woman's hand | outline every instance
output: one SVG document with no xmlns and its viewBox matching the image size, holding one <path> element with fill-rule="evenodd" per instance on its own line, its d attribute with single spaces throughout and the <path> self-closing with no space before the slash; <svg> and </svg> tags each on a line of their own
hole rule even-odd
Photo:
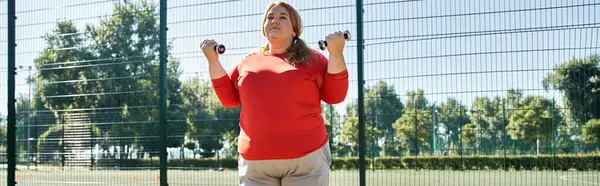
<svg viewBox="0 0 600 186">
<path fill-rule="evenodd" d="M 344 34 L 342 31 L 337 31 L 332 33 L 331 33 L 325 37 L 327 43 L 327 47 L 330 54 L 330 55 L 337 56 L 341 56 L 345 45 L 345 41 Z"/>
<path fill-rule="evenodd" d="M 204 40 L 201 45 L 201 48 L 209 63 L 219 62 L 218 61 L 218 55 L 216 51 L 215 50 L 215 46 L 217 46 L 217 44 L 214 40 L 210 39 L 212 40 Z"/>
<path fill-rule="evenodd" d="M 218 45 L 217 44 L 214 40 L 210 39 L 212 40 L 204 40 L 201 45 L 201 48 L 208 61 L 209 72 L 211 79 L 217 79 L 226 75 L 227 75 L 227 73 L 220 63 L 218 59 L 218 55 L 214 47 Z"/>
</svg>

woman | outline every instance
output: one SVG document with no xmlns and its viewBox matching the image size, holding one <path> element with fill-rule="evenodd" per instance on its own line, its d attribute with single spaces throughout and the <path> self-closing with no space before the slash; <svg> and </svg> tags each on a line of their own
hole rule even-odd
<svg viewBox="0 0 600 186">
<path fill-rule="evenodd" d="M 331 160 L 328 138 L 321 112 L 321 100 L 330 104 L 340 103 L 345 99 L 348 88 L 348 73 L 342 53 L 345 43 L 343 33 L 339 31 L 330 34 L 325 38 L 328 44 L 329 60 L 315 50 L 308 47 L 303 40 L 299 38 L 302 32 L 302 26 L 299 14 L 291 5 L 283 2 L 270 3 L 263 17 L 263 34 L 268 41 L 262 49 L 246 56 L 227 73 L 222 66 L 214 49 L 217 43 L 212 40 L 205 40 L 202 44 L 202 49 L 209 63 L 209 72 L 215 93 L 224 107 L 233 108 L 242 105 L 240 119 L 240 132 L 238 140 L 239 162 L 239 185 L 297 186 L 328 185 Z"/>
</svg>

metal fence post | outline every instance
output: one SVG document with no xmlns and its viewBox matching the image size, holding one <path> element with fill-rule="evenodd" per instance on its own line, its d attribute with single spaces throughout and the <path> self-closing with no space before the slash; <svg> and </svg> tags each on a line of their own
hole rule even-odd
<svg viewBox="0 0 600 186">
<path fill-rule="evenodd" d="M 15 50 L 16 46 L 15 31 L 15 22 L 16 18 L 15 5 L 15 0 L 8 0 L 7 15 L 8 27 L 7 25 L 8 33 L 7 41 L 8 54 L 7 52 L 8 60 L 8 93 L 7 108 L 8 114 L 7 121 L 8 125 L 7 130 L 7 156 L 8 164 L 7 185 L 12 186 L 16 185 L 15 179 L 16 173 L 16 110 L 15 105 L 16 101 L 15 94 L 15 81 L 16 69 Z"/>
<path fill-rule="evenodd" d="M 65 135 L 65 126 L 66 122 L 64 116 L 65 118 L 65 112 L 63 112 L 59 117 L 60 119 L 61 129 L 60 142 L 61 140 L 60 146 L 61 170 L 64 170 L 66 158 L 65 155 L 65 139 L 64 141 Z"/>
<path fill-rule="evenodd" d="M 335 127 L 333 122 L 334 118 L 334 109 L 333 105 L 330 104 L 328 105 L 329 109 L 329 121 L 331 128 L 331 133 L 334 133 L 334 129 Z M 329 140 L 329 145 L 330 149 L 333 149 L 333 144 L 334 146 L 333 139 L 333 135 L 330 135 Z"/>
<path fill-rule="evenodd" d="M 555 101 L 553 98 L 552 107 L 552 127 L 553 149 L 552 167 L 552 170 L 555 171 L 556 151 L 556 133 L 557 129 L 556 128 L 556 124 L 555 105 Z"/>
<path fill-rule="evenodd" d="M 356 3 L 357 39 L 357 59 L 358 99 L 358 111 L 359 133 L 359 186 L 366 186 L 366 177 L 365 154 L 366 150 L 365 133 L 365 118 L 364 87 L 363 60 L 364 45 L 363 36 L 363 13 L 364 13 L 362 0 L 357 0 Z"/>
<path fill-rule="evenodd" d="M 464 164 L 463 153 L 464 155 L 463 148 L 463 136 L 461 127 L 459 127 L 459 133 L 458 135 L 460 136 L 459 145 L 459 152 L 461 164 L 460 170 L 463 171 L 465 166 Z M 465 111 L 461 108 L 460 110 L 461 116 Z M 460 117 L 461 122 L 462 124 L 462 117 Z"/>
<path fill-rule="evenodd" d="M 160 165 L 160 186 L 168 186 L 167 173 L 167 145 L 167 112 L 166 108 L 167 100 L 166 102 L 167 96 L 167 45 L 166 41 L 167 31 L 167 0 L 160 0 L 160 22 L 159 20 L 160 28 L 160 32 L 159 36 L 160 44 L 160 73 L 159 77 L 160 79 L 159 83 L 160 109 L 159 111 L 160 115 L 160 149 L 159 153 Z"/>
<path fill-rule="evenodd" d="M 505 171 L 508 171 L 507 160 L 507 132 L 506 128 L 508 124 L 507 122 L 506 113 L 506 107 L 505 103 L 506 101 L 504 98 L 502 101 L 503 125 L 503 134 L 504 132 L 503 139 L 503 167 Z"/>
<path fill-rule="evenodd" d="M 432 116 L 432 144 L 434 145 L 431 145 L 431 155 L 434 155 L 436 150 L 436 135 L 437 137 L 436 128 L 436 111 L 436 107 L 435 102 L 432 106 L 431 110 Z"/>
</svg>

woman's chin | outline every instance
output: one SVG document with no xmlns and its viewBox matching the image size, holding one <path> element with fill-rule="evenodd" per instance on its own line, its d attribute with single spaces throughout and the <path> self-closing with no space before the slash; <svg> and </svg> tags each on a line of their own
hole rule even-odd
<svg viewBox="0 0 600 186">
<path fill-rule="evenodd" d="M 282 44 L 292 39 L 287 37 L 286 37 L 279 34 L 268 34 L 267 37 L 268 41 L 273 44 Z"/>
<path fill-rule="evenodd" d="M 270 40 L 277 40 L 281 38 L 281 35 L 278 33 L 269 33 L 268 36 Z"/>
<path fill-rule="evenodd" d="M 285 39 L 283 37 L 275 36 L 271 36 L 273 37 L 269 37 L 268 39 L 270 43 L 277 43 L 279 44 L 285 42 Z"/>
</svg>

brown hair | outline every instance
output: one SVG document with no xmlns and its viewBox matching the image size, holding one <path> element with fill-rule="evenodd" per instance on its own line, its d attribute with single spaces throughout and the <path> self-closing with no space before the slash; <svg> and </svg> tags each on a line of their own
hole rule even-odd
<svg viewBox="0 0 600 186">
<path fill-rule="evenodd" d="M 269 4 L 265 12 L 262 22 L 263 26 L 266 20 L 268 12 L 275 6 L 280 5 L 284 7 L 289 12 L 290 16 L 290 20 L 292 25 L 293 31 L 297 34 L 292 41 L 293 42 L 289 47 L 285 55 L 285 60 L 293 65 L 302 64 L 308 64 L 312 51 L 306 44 L 303 40 L 299 38 L 302 32 L 302 24 L 301 19 L 299 14 L 290 4 L 280 1 L 278 2 Z M 262 53 L 263 52 L 269 51 L 269 43 L 267 42 L 261 49 Z M 266 35 L 264 29 L 263 31 L 263 35 Z"/>
</svg>

